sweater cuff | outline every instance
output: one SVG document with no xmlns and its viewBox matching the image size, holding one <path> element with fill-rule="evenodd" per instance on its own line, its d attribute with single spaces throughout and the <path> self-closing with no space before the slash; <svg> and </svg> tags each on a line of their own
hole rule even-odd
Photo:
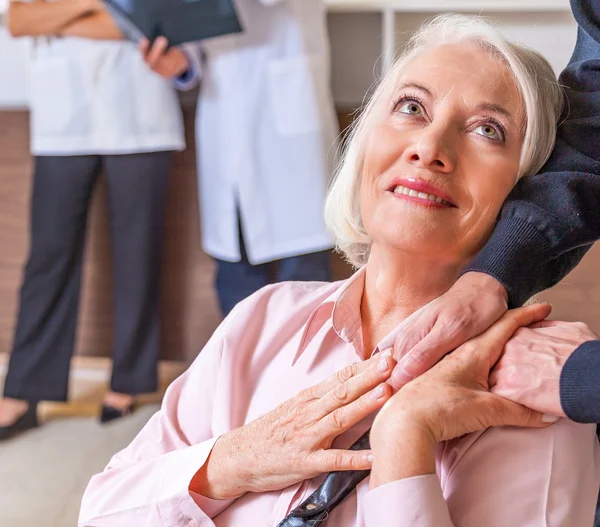
<svg viewBox="0 0 600 527">
<path fill-rule="evenodd" d="M 509 308 L 520 307 L 532 296 L 545 288 L 539 281 L 540 275 L 539 264 L 549 260 L 551 248 L 549 240 L 531 223 L 514 215 L 499 219 L 491 238 L 476 257 L 462 272 L 481 272 L 490 275 L 503 285 L 508 294 Z"/>
<path fill-rule="evenodd" d="M 600 341 L 589 341 L 578 347 L 567 360 L 562 370 L 560 378 L 560 397 L 562 407 L 565 413 L 571 420 L 581 423 L 600 423 Z"/>
</svg>

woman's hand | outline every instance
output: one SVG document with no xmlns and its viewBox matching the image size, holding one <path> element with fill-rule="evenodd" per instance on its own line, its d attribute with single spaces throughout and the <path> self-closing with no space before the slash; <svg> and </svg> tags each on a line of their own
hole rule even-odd
<svg viewBox="0 0 600 527">
<path fill-rule="evenodd" d="M 332 471 L 359 470 L 370 469 L 372 462 L 371 451 L 330 450 L 335 438 L 384 405 L 391 395 L 392 389 L 385 381 L 389 379 L 395 362 L 389 353 L 349 366 L 324 382 L 303 391 L 264 416 L 242 427 L 225 434 L 218 439 L 207 461 L 192 479 L 189 489 L 211 499 L 234 499 L 248 492 L 265 492 L 282 489 L 298 482 Z"/>
<path fill-rule="evenodd" d="M 390 382 L 395 389 L 399 389 L 412 379 L 417 377 L 433 366 L 448 353 L 490 328 L 507 310 L 507 292 L 499 282 L 487 274 L 475 272 L 468 272 L 458 279 L 450 290 L 414 313 L 401 324 L 402 329 L 394 344 L 394 356 L 398 362 Z"/>
<path fill-rule="evenodd" d="M 519 329 L 507 343 L 502 356 L 494 368 L 490 377 L 491 392 L 543 413 L 558 416 L 565 416 L 560 400 L 560 378 L 563 366 L 574 351 L 585 342 L 598 340 L 598 336 L 585 324 L 580 322 L 544 321 Z"/>
<path fill-rule="evenodd" d="M 189 67 L 189 62 L 185 53 L 178 47 L 168 47 L 168 41 L 165 37 L 161 36 L 154 40 L 151 47 L 148 39 L 142 39 L 138 45 L 145 61 L 151 70 L 166 78 L 171 78 L 179 76 L 186 72 Z"/>
<path fill-rule="evenodd" d="M 426 373 L 405 385 L 384 407 L 375 420 L 371 433 L 371 444 L 375 457 L 371 484 L 376 486 L 387 482 L 423 474 L 435 472 L 434 448 L 437 443 L 490 427 L 508 425 L 531 427 L 545 427 L 541 414 L 491 393 L 488 380 L 490 371 L 498 360 L 506 343 L 517 329 L 541 320 L 549 315 L 551 308 L 548 304 L 537 304 L 510 311 L 485 333 L 461 346 Z"/>
</svg>

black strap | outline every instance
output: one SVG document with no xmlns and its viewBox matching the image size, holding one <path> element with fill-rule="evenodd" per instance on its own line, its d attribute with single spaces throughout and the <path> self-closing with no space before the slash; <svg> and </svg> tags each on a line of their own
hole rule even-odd
<svg viewBox="0 0 600 527">
<path fill-rule="evenodd" d="M 313 527 L 327 520 L 329 513 L 369 475 L 371 470 L 331 472 L 316 491 L 297 507 L 290 512 L 278 525 L 278 527 Z M 348 450 L 365 450 L 370 448 L 369 437 L 370 429 L 351 446 Z"/>
</svg>

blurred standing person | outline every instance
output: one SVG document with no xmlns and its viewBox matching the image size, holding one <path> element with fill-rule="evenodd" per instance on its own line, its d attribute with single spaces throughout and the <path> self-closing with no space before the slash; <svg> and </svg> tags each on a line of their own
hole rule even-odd
<svg viewBox="0 0 600 527">
<path fill-rule="evenodd" d="M 222 312 L 226 314 L 242 299 L 269 283 L 290 280 L 331 280 L 330 250 L 333 245 L 322 215 L 329 176 L 332 172 L 338 127 L 330 89 L 330 56 L 324 3 L 320 0 L 236 0 L 235 5 L 245 32 L 204 41 L 174 69 L 189 71 L 178 81 L 180 89 L 188 89 L 201 79 L 196 125 L 200 203 L 203 249 L 217 262 L 216 287 Z M 142 49 L 149 65 L 159 73 L 172 68 L 172 50 L 161 36 L 150 47 L 143 41 Z"/>
<path fill-rule="evenodd" d="M 182 119 L 177 97 L 171 85 L 145 65 L 135 45 L 121 40 L 121 32 L 98 0 L 10 1 L 7 26 L 13 35 L 36 37 L 31 68 L 31 146 L 35 164 L 31 199 L 30 252 L 21 291 L 19 313 L 4 394 L 0 402 L 0 440 L 37 424 L 36 407 L 40 400 L 66 400 L 70 361 L 74 348 L 87 217 L 91 196 L 100 172 L 106 173 L 115 289 L 115 324 L 113 370 L 110 390 L 105 396 L 100 418 L 104 422 L 124 415 L 132 411 L 135 394 L 156 391 L 159 347 L 159 273 L 164 216 L 165 195 L 172 153 L 185 147 Z"/>
</svg>

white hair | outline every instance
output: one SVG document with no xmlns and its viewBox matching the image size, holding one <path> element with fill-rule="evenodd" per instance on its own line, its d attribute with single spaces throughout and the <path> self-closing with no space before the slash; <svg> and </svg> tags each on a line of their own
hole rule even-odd
<svg viewBox="0 0 600 527">
<path fill-rule="evenodd" d="M 383 111 L 387 111 L 398 80 L 409 63 L 426 49 L 438 46 L 465 42 L 476 44 L 506 64 L 510 70 L 518 88 L 525 108 L 526 122 L 522 131 L 523 143 L 518 178 L 537 173 L 549 157 L 554 147 L 557 125 L 563 106 L 563 94 L 552 68 L 546 59 L 535 50 L 513 43 L 503 36 L 497 28 L 480 17 L 451 14 L 438 16 L 425 24 L 411 39 L 405 52 L 396 60 L 391 71 L 382 79 L 370 100 L 352 126 L 344 147 L 339 165 L 326 200 L 325 217 L 328 227 L 334 236 L 337 250 L 344 254 L 348 261 L 356 267 L 364 266 L 369 256 L 371 241 L 363 226 L 360 210 L 359 198 L 366 143 L 373 129 L 381 119 Z"/>
</svg>

